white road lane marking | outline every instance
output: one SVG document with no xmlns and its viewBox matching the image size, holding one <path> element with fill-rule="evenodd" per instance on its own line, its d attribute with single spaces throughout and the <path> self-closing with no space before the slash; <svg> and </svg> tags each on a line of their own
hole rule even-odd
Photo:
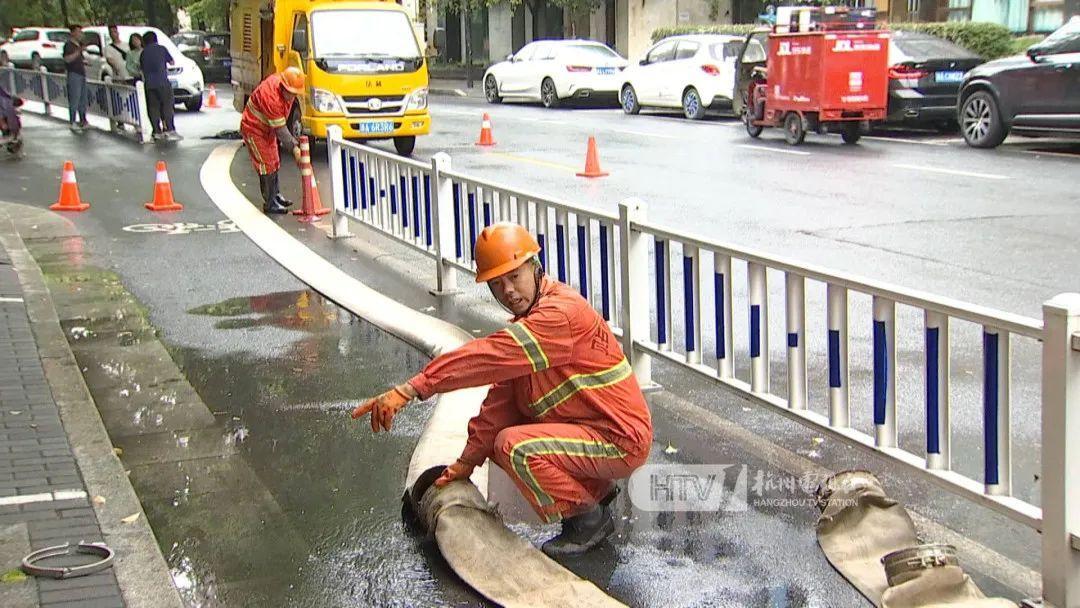
<svg viewBox="0 0 1080 608">
<path fill-rule="evenodd" d="M 86 491 L 75 489 L 71 490 L 64 490 L 48 493 L 44 493 L 16 496 L 0 497 L 0 506 L 6 506 L 28 504 L 32 503 L 79 499 L 87 497 Z"/>
<path fill-rule="evenodd" d="M 623 129 L 614 128 L 609 130 L 616 133 L 647 137 L 652 137 L 664 139 L 681 139 L 678 136 L 654 133 Z"/>
<path fill-rule="evenodd" d="M 21 298 L 11 297 L 0 297 L 0 303 L 22 303 L 25 301 Z"/>
<path fill-rule="evenodd" d="M 894 167 L 918 171 L 922 171 L 974 178 L 996 180 L 1004 180 L 1011 179 L 1008 175 L 990 174 L 949 169 L 934 167 L 903 164 L 893 164 Z"/>
<path fill-rule="evenodd" d="M 793 155 L 808 156 L 812 154 L 809 152 L 779 148 L 742 144 L 738 146 L 742 148 L 770 152 L 774 152 Z"/>
<path fill-rule="evenodd" d="M 944 141 L 938 140 L 918 140 L 892 137 L 870 136 L 864 136 L 863 139 L 886 142 L 891 142 L 913 144 L 932 146 L 948 146 L 950 142 L 960 140 L 948 140 Z"/>
</svg>

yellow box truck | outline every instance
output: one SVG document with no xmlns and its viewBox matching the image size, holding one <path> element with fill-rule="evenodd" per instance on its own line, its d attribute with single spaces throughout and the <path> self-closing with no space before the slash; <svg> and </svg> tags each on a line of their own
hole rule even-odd
<svg viewBox="0 0 1080 608">
<path fill-rule="evenodd" d="M 428 108 L 428 70 L 410 15 L 397 2 L 373 0 L 234 0 L 230 9 L 232 76 L 235 89 L 234 107 L 241 112 L 252 90 L 268 75 L 294 65 L 307 75 L 307 94 L 299 98 L 288 121 L 293 133 L 304 133 L 324 139 L 331 125 L 339 126 L 347 139 L 392 139 L 399 154 L 411 155 L 417 136 L 429 133 L 431 120 Z"/>
</svg>

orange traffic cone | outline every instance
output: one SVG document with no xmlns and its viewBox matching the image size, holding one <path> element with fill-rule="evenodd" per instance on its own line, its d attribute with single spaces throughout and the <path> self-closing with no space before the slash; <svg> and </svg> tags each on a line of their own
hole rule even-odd
<svg viewBox="0 0 1080 608">
<path fill-rule="evenodd" d="M 208 108 L 218 108 L 220 107 L 217 96 L 215 85 L 211 84 L 209 87 L 208 99 L 206 104 Z"/>
<path fill-rule="evenodd" d="M 585 171 L 577 173 L 578 176 L 591 178 L 607 176 L 609 173 L 602 171 L 600 167 L 596 142 L 594 137 L 590 136 L 588 140 L 588 144 Z"/>
<path fill-rule="evenodd" d="M 301 152 L 300 165 L 302 179 L 303 199 L 301 209 L 291 212 L 300 217 L 296 218 L 302 222 L 316 222 L 320 216 L 327 214 L 331 211 L 322 206 L 310 159 L 310 144 L 307 136 L 301 136 L 299 140 L 300 154 Z"/>
<path fill-rule="evenodd" d="M 145 203 L 145 207 L 152 211 L 159 212 L 178 211 L 183 209 L 183 206 L 174 200 L 171 185 L 167 171 L 166 164 L 164 161 L 157 161 L 156 173 L 153 202 Z"/>
<path fill-rule="evenodd" d="M 475 145 L 482 146 L 492 146 L 496 145 L 493 136 L 490 118 L 488 114 L 484 112 L 482 120 L 482 126 L 479 139 Z"/>
<path fill-rule="evenodd" d="M 78 189 L 74 166 L 72 161 L 65 161 L 63 169 L 59 198 L 57 202 L 49 207 L 53 211 L 75 211 L 79 212 L 84 211 L 90 207 L 90 205 L 81 201 Z"/>
</svg>

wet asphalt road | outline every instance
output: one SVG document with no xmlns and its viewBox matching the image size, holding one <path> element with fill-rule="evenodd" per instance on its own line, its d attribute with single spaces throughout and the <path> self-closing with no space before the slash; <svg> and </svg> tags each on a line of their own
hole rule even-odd
<svg viewBox="0 0 1080 608">
<path fill-rule="evenodd" d="M 760 142 L 750 142 L 739 125 L 722 119 L 694 125 L 666 116 L 627 117 L 611 110 L 548 111 L 534 107 L 490 107 L 476 102 L 438 99 L 434 108 L 438 133 L 418 143 L 418 158 L 445 149 L 454 157 L 455 168 L 611 211 L 624 196 L 636 195 L 650 203 L 650 217 L 662 224 L 684 226 L 693 217 L 692 232 L 1021 313 L 1037 316 L 1039 303 L 1057 292 L 1078 288 L 1069 272 L 1077 251 L 1067 234 L 1077 227 L 1076 193 L 1069 176 L 1080 162 L 1069 157 L 1029 155 L 1026 143 L 991 152 L 975 151 L 937 136 L 905 134 L 903 142 L 866 141 L 856 149 L 842 147 L 838 137 L 810 137 L 807 146 L 793 151 L 768 132 Z M 0 159 L 0 199 L 43 206 L 54 199 L 62 160 L 75 159 L 83 197 L 94 205 L 90 213 L 71 217 L 102 259 L 107 259 L 151 313 L 168 343 L 208 360 L 257 345 L 222 345 L 220 334 L 190 320 L 187 310 L 229 298 L 298 290 L 298 283 L 240 236 L 216 230 L 171 236 L 124 231 L 133 224 L 180 221 L 210 226 L 223 219 L 199 186 L 198 169 L 216 142 L 191 137 L 235 127 L 236 115 L 227 109 L 178 116 L 178 128 L 190 138 L 175 146 L 146 148 L 97 133 L 74 137 L 52 122 L 27 119 L 27 157 L 18 162 Z M 956 369 L 972 378 L 956 384 L 970 406 L 957 421 L 961 435 L 977 445 L 979 353 L 974 343 L 958 347 Z M 187 205 L 181 219 L 150 214 L 141 208 L 151 192 L 154 160 L 167 159 L 177 199 Z M 600 182 L 584 182 L 572 176 L 583 160 L 585 136 L 597 134 L 603 165 L 613 175 Z M 666 586 L 653 583 L 647 597 L 662 602 L 663 593 L 703 575 L 692 558 Z M 498 148 L 484 151 L 473 146 L 481 111 L 492 111 Z M 799 592 L 785 587 L 743 600 L 760 605 L 802 605 Z M 917 368 L 922 343 L 912 337 L 897 355 Z M 626 576 L 635 570 L 632 558 L 612 585 L 625 592 L 643 582 Z M 732 551 L 722 527 L 707 551 L 720 555 Z M 701 539 L 693 527 L 676 535 L 692 554 Z M 1031 452 L 1016 454 L 1018 468 L 1028 473 L 1038 466 Z M 1026 440 L 1038 426 L 1037 416 L 1018 421 Z M 1022 385 L 1038 379 L 1022 372 L 1013 394 L 1031 398 Z M 979 173 L 981 177 L 939 173 L 925 168 Z M 665 542 L 662 537 L 634 550 L 639 554 Z M 774 365 L 775 384 L 783 384 L 782 365 Z M 915 423 L 906 438 L 918 442 L 920 427 Z M 1035 498 L 1034 485 L 1028 484 L 1025 498 Z M 1055 146 L 1056 152 L 1076 150 L 1076 146 Z M 713 390 L 695 393 L 710 400 Z M 777 426 L 762 422 L 764 433 Z"/>
</svg>

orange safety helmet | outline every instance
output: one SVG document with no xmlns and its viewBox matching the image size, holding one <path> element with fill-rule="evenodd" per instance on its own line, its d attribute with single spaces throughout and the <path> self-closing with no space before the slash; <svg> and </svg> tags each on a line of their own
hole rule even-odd
<svg viewBox="0 0 1080 608">
<path fill-rule="evenodd" d="M 301 95 L 304 91 L 306 82 L 306 78 L 303 72 L 298 67 L 288 67 L 280 73 L 282 86 L 288 91 L 296 95 Z"/>
<path fill-rule="evenodd" d="M 475 246 L 474 256 L 477 271 L 476 282 L 483 283 L 516 269 L 539 254 L 540 246 L 536 239 L 523 227 L 517 224 L 501 222 L 484 228 L 480 234 Z"/>
</svg>

